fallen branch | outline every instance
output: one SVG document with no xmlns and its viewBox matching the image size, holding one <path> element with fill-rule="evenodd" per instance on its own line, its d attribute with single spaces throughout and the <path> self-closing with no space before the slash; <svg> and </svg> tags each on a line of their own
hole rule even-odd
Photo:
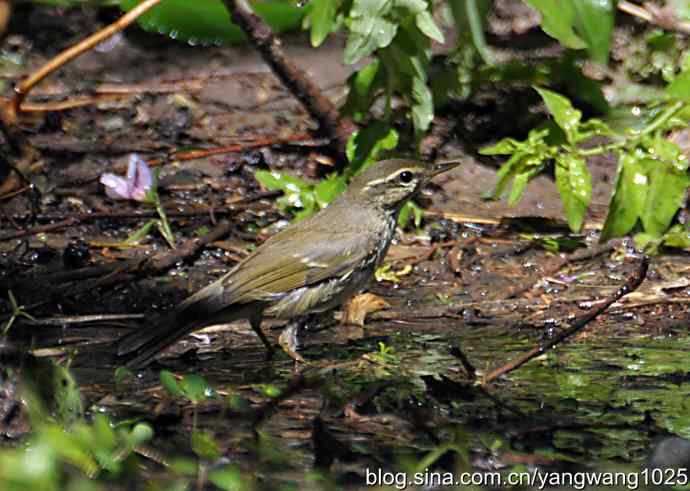
<svg viewBox="0 0 690 491">
<path fill-rule="evenodd" d="M 148 211 L 126 212 L 108 211 L 104 212 L 80 213 L 66 218 L 54 215 L 37 215 L 34 219 L 38 222 L 60 220 L 56 222 L 0 235 L 0 241 L 16 239 L 43 233 L 52 232 L 91 221 L 107 219 L 144 219 L 159 218 L 157 210 L 146 210 Z M 252 208 L 251 203 L 260 199 L 270 199 L 280 195 L 281 191 L 272 191 L 248 198 L 239 203 L 220 208 L 206 207 L 198 209 L 181 211 L 177 210 L 166 210 L 166 215 L 170 218 L 188 217 L 206 215 L 224 215 Z"/>
<path fill-rule="evenodd" d="M 357 128 L 351 120 L 341 117 L 337 108 L 322 92 L 316 84 L 308 77 L 306 73 L 290 61 L 285 54 L 279 40 L 273 33 L 269 25 L 262 19 L 253 13 L 245 0 L 223 0 L 234 22 L 240 26 L 252 44 L 260 53 L 263 58 L 277 76 L 303 105 L 312 117 L 318 122 L 320 129 L 333 143 L 337 151 L 344 156 L 347 142 L 350 136 Z"/>
<path fill-rule="evenodd" d="M 660 27 L 667 30 L 674 31 L 686 34 L 690 34 L 690 22 L 685 22 L 678 19 L 672 9 L 673 7 L 669 4 L 662 8 L 656 5 L 646 2 L 641 6 L 625 0 L 621 0 L 617 5 L 618 9 L 628 14 L 639 18 L 649 23 Z"/>
<path fill-rule="evenodd" d="M 532 359 L 544 353 L 564 341 L 584 328 L 593 320 L 606 310 L 609 306 L 625 295 L 637 289 L 646 277 L 649 264 L 649 258 L 645 256 L 641 261 L 637 271 L 630 276 L 624 285 L 619 288 L 614 294 L 600 302 L 586 313 L 572 321 L 571 326 L 545 343 L 536 346 L 526 353 L 498 368 L 494 370 L 484 377 L 481 383 L 485 385 L 498 378 L 520 367 Z"/>
</svg>

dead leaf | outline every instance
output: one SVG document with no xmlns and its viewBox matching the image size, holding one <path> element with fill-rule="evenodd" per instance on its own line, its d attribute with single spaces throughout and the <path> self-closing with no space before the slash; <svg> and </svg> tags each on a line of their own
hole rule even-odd
<svg viewBox="0 0 690 491">
<path fill-rule="evenodd" d="M 356 325 L 362 327 L 364 326 L 366 316 L 371 313 L 381 310 L 390 306 L 384 299 L 371 293 L 365 293 L 356 296 L 351 299 L 345 307 L 342 320 L 342 324 L 347 324 Z"/>
</svg>

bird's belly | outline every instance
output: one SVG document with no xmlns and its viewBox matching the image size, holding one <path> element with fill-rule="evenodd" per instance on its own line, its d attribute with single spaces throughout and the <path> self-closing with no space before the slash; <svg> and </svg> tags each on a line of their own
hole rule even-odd
<svg viewBox="0 0 690 491">
<path fill-rule="evenodd" d="M 366 270 L 355 271 L 347 278 L 334 279 L 292 290 L 269 304 L 263 312 L 265 316 L 287 319 L 325 311 L 337 306 L 352 296 L 360 290 L 366 287 L 374 272 L 368 267 Z"/>
</svg>

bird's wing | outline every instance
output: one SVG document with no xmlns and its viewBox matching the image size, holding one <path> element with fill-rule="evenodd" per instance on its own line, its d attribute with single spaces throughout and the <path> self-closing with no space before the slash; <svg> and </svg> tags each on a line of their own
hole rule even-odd
<svg viewBox="0 0 690 491">
<path fill-rule="evenodd" d="M 306 229 L 287 229 L 270 239 L 223 277 L 185 300 L 180 306 L 178 311 L 201 309 L 208 314 L 218 312 L 234 304 L 243 304 L 255 301 L 270 301 L 293 289 L 318 283 L 333 276 L 344 275 L 365 260 L 368 253 L 368 247 L 364 246 L 360 232 L 342 232 L 336 235 L 332 230 L 328 234 L 334 237 L 331 241 L 313 240 L 316 232 L 311 227 Z"/>
<path fill-rule="evenodd" d="M 332 277 L 346 274 L 360 264 L 369 252 L 359 232 L 329 233 L 334 238 L 330 241 L 314 240 L 313 232 L 299 230 L 287 240 L 272 242 L 270 246 L 254 255 L 224 280 L 224 285 L 229 296 L 225 299 L 232 303 L 272 299 L 281 294 L 297 288 L 318 283 Z"/>
</svg>

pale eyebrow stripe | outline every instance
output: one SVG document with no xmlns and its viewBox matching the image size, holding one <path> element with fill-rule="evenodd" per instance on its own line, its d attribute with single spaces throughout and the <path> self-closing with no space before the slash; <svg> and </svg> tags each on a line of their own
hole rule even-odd
<svg viewBox="0 0 690 491">
<path fill-rule="evenodd" d="M 379 184 L 386 182 L 398 177 L 402 172 L 409 171 L 416 175 L 417 173 L 415 168 L 403 168 L 392 174 L 384 178 L 379 179 L 369 182 L 364 188 L 365 190 L 374 187 Z"/>
</svg>

